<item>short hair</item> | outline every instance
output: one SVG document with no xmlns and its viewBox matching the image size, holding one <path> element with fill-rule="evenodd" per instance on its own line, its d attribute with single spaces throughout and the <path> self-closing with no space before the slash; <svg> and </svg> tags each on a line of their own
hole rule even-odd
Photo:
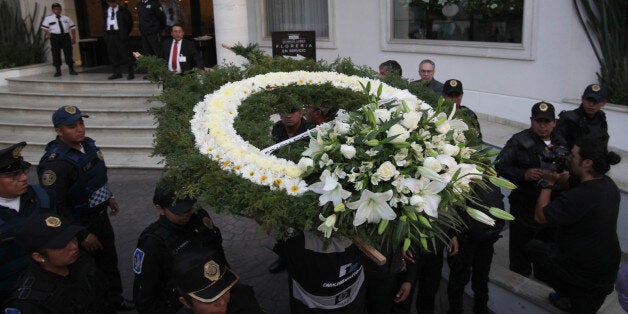
<svg viewBox="0 0 628 314">
<path fill-rule="evenodd" d="M 435 64 L 432 60 L 428 59 L 425 59 L 421 61 L 419 65 L 419 68 L 422 64 L 427 63 L 428 63 L 432 65 L 435 70 Z"/>
<path fill-rule="evenodd" d="M 393 60 L 389 60 L 384 62 L 379 65 L 380 68 L 385 68 L 387 69 L 387 73 L 390 72 L 397 72 L 399 76 L 402 76 L 402 69 L 400 65 L 397 61 Z"/>
<path fill-rule="evenodd" d="M 579 154 L 582 159 L 587 159 L 592 160 L 593 164 L 592 167 L 595 175 L 604 175 L 610 170 L 610 166 L 618 163 L 621 161 L 621 157 L 613 151 L 609 152 L 607 149 L 607 144 L 602 141 L 591 139 L 580 139 L 576 144 L 580 149 Z"/>
<path fill-rule="evenodd" d="M 171 29 L 173 29 L 175 27 L 179 27 L 183 30 L 184 30 L 183 25 L 179 23 L 177 23 L 173 25 L 172 24 Z"/>
</svg>

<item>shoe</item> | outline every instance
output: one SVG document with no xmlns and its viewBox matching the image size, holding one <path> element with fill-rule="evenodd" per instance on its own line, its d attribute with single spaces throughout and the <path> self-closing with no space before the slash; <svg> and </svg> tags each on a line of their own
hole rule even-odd
<svg viewBox="0 0 628 314">
<path fill-rule="evenodd" d="M 53 76 L 56 77 L 60 77 L 62 75 L 60 71 L 56 71 L 58 72 L 55 72 Z"/>
<path fill-rule="evenodd" d="M 107 80 L 110 80 L 122 78 L 122 74 L 118 73 L 114 74 L 113 74 L 107 78 L 109 79 Z"/>
<path fill-rule="evenodd" d="M 287 263 L 285 259 L 280 257 L 272 263 L 269 267 L 268 269 L 270 273 L 278 273 L 283 271 L 286 269 Z"/>
<path fill-rule="evenodd" d="M 566 297 L 561 297 L 558 293 L 554 292 L 553 292 L 548 295 L 548 298 L 551 304 L 557 308 L 563 311 L 567 312 L 571 312 L 572 310 L 571 302 L 570 298 Z"/>
<path fill-rule="evenodd" d="M 133 80 L 135 77 L 135 75 L 131 73 L 130 72 L 127 76 L 127 80 Z"/>
<path fill-rule="evenodd" d="M 78 73 L 72 68 L 69 69 L 69 74 L 72 75 L 78 75 Z"/>
<path fill-rule="evenodd" d="M 122 300 L 115 310 L 120 311 L 130 311 L 135 309 L 135 306 L 133 302 L 122 297 L 121 298 Z"/>
</svg>

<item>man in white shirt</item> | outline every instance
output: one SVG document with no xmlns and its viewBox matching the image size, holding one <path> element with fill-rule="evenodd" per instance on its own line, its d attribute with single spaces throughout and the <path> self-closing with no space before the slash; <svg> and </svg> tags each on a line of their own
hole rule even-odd
<svg viewBox="0 0 628 314">
<path fill-rule="evenodd" d="M 54 77 L 58 77 L 61 76 L 60 65 L 61 67 L 61 50 L 63 50 L 65 61 L 69 68 L 69 73 L 72 75 L 77 75 L 77 73 L 74 69 L 73 65 L 74 63 L 72 53 L 72 45 L 76 43 L 76 27 L 73 21 L 67 16 L 62 14 L 62 6 L 58 3 L 53 3 L 51 6 L 53 13 L 45 17 L 42 22 L 41 27 L 44 30 L 46 38 L 50 38 L 51 50 L 53 58 L 53 65 L 56 70 Z"/>
</svg>

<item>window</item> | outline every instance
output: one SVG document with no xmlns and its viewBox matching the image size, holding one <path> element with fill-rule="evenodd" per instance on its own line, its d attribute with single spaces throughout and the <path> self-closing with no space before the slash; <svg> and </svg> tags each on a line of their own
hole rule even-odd
<svg viewBox="0 0 628 314">
<path fill-rule="evenodd" d="M 315 30 L 317 39 L 329 39 L 329 25 L 328 0 L 265 0 L 265 32 L 264 37 L 270 37 L 273 31 L 304 31 Z"/>
<path fill-rule="evenodd" d="M 382 14 L 386 14 L 384 29 L 386 36 L 383 50 L 394 51 L 434 53 L 530 60 L 534 58 L 532 46 L 534 14 L 535 0 L 381 0 Z"/>
</svg>

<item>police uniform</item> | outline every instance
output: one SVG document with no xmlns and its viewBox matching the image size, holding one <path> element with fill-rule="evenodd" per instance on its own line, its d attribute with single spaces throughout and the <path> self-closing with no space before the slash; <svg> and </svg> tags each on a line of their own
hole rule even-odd
<svg viewBox="0 0 628 314">
<path fill-rule="evenodd" d="M 54 195 L 47 193 L 42 187 L 29 185 L 25 193 L 15 198 L 5 198 L 0 196 L 0 305 L 6 300 L 14 289 L 18 278 L 26 270 L 31 256 L 21 248 L 15 240 L 15 235 L 28 219 L 42 212 L 54 212 Z M 0 175 L 13 175 L 27 171 L 31 164 L 24 161 L 21 152 L 26 143 L 22 142 L 0 150 Z"/>
<path fill-rule="evenodd" d="M 46 270 L 33 259 L 30 259 L 30 265 L 25 273 L 20 277 L 17 288 L 4 308 L 4 313 L 16 314 L 21 313 L 47 314 L 66 313 L 115 313 L 115 310 L 106 297 L 107 292 L 106 279 L 94 263 L 90 256 L 84 254 L 79 251 L 76 261 L 66 267 L 69 272 L 66 276 Z M 82 228 L 68 223 L 63 217 L 51 214 L 41 214 L 33 217 L 18 234 L 18 240 L 27 252 L 38 252 L 44 249 L 60 249 L 66 247 Z"/>
<path fill-rule="evenodd" d="M 516 219 L 510 222 L 509 247 L 510 269 L 526 277 L 530 275 L 532 271 L 530 262 L 523 249 L 524 245 L 533 238 L 551 240 L 553 232 L 552 228 L 538 224 L 534 219 L 534 210 L 540 191 L 536 181 L 525 181 L 525 171 L 531 168 L 541 168 L 541 162 L 540 155 L 548 146 L 542 139 L 529 128 L 512 136 L 501 151 L 497 158 L 496 170 L 498 174 L 514 183 L 518 187 L 509 194 L 510 210 Z M 542 112 L 554 118 L 554 108 L 550 103 L 541 102 L 534 105 L 532 111 L 532 117 Z M 566 144 L 562 136 L 554 129 L 550 135 L 551 145 L 556 146 L 562 146 Z"/>
<path fill-rule="evenodd" d="M 62 63 L 61 58 L 61 49 L 65 57 L 65 61 L 70 70 L 70 74 L 75 75 L 76 73 L 73 67 L 74 62 L 73 60 L 72 45 L 70 32 L 77 27 L 74 22 L 67 16 L 62 14 L 58 15 L 53 13 L 45 17 L 42 21 L 41 28 L 49 32 L 50 34 L 50 42 L 53 61 L 53 65 L 56 69 L 55 76 L 61 76 L 60 67 Z M 51 7 L 62 7 L 58 3 L 54 3 Z"/>
<path fill-rule="evenodd" d="M 197 213 L 193 213 L 188 223 L 182 227 L 171 222 L 163 215 L 155 222 L 148 226 L 141 234 L 133 258 L 133 269 L 135 273 L 134 286 L 134 300 L 139 313 L 174 313 L 181 307 L 171 276 L 174 257 L 192 247 L 203 247 L 215 250 L 224 256 L 220 230 L 214 226 L 207 212 L 201 208 Z"/>
<path fill-rule="evenodd" d="M 58 212 L 65 217 L 72 223 L 86 227 L 87 231 L 78 235 L 80 241 L 84 240 L 89 233 L 95 234 L 104 249 L 90 252 L 98 266 L 109 280 L 110 286 L 110 297 L 116 302 L 125 302 L 121 296 L 122 286 L 115 243 L 115 238 L 107 210 L 110 200 L 113 196 L 108 186 L 107 168 L 102 153 L 93 140 L 87 136 L 81 144 L 84 151 L 79 151 L 69 146 L 58 138 L 48 143 L 38 166 L 38 174 L 41 186 L 55 192 Z M 86 116 L 75 106 L 66 106 L 58 109 L 53 116 L 53 124 L 57 126 L 67 121 L 75 121 Z"/>
<path fill-rule="evenodd" d="M 264 313 L 255 297 L 252 287 L 239 283 L 239 276 L 229 268 L 222 252 L 205 248 L 191 248 L 175 258 L 173 270 L 174 283 L 178 292 L 190 304 L 193 299 L 201 303 L 214 303 L 226 293 L 230 291 L 230 298 L 227 305 L 226 314 L 260 314 Z M 183 314 L 194 313 L 190 308 L 183 307 L 176 313 Z"/>
<path fill-rule="evenodd" d="M 569 111 L 562 111 L 559 115 L 559 119 L 556 128 L 565 139 L 569 148 L 582 139 L 594 139 L 608 144 L 609 136 L 608 131 L 608 127 L 605 113 L 601 110 L 596 113 L 592 118 L 589 118 L 585 112 L 582 103 L 577 109 Z M 607 100 L 607 90 L 603 87 L 596 84 L 592 84 L 587 87 L 583 93 L 582 98 L 591 98 L 598 102 Z"/>
<path fill-rule="evenodd" d="M 154 55 L 158 57 L 162 57 L 162 46 L 160 42 L 160 34 L 166 25 L 166 17 L 163 11 L 163 9 L 159 1 L 151 0 L 142 0 L 137 6 L 139 21 L 139 27 L 141 34 L 141 40 L 143 53 L 146 55 Z"/>
</svg>

